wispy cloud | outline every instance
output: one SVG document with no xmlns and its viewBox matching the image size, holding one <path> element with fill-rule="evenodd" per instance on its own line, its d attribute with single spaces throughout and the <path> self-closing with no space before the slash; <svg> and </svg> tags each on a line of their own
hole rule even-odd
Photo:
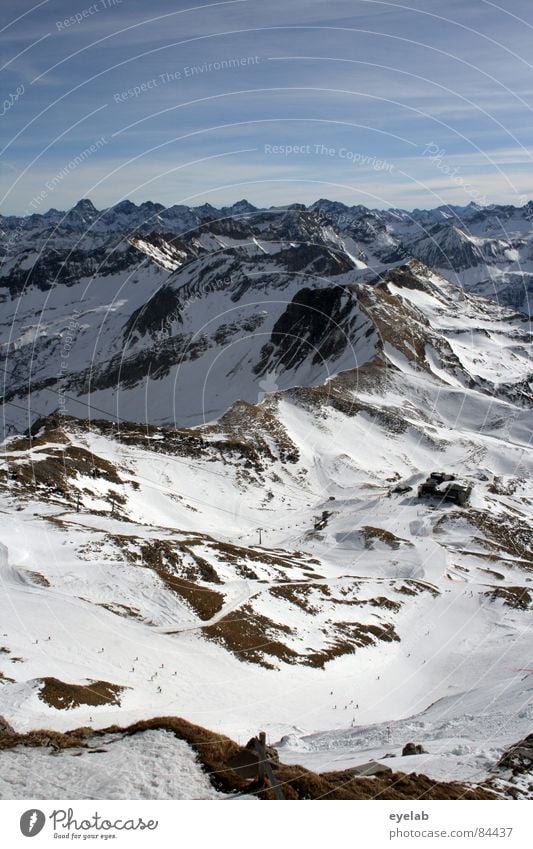
<svg viewBox="0 0 533 849">
<path fill-rule="evenodd" d="M 83 14 L 92 3 L 60 1 L 34 4 L 4 0 L 0 14 L 0 28 L 6 27 L 2 62 L 8 62 L 7 86 L 25 85 L 25 93 L 2 119 L 8 148 L 3 161 L 18 175 L 34 163 L 9 194 L 6 210 L 21 211 L 45 179 L 95 138 L 106 136 L 108 143 L 58 189 L 53 206 L 69 206 L 94 186 L 95 203 L 108 204 L 124 196 L 139 196 L 141 184 L 161 203 L 176 203 L 180 196 L 211 193 L 210 202 L 232 202 L 246 192 L 256 204 L 315 199 L 317 193 L 338 197 L 375 194 L 387 205 L 414 205 L 434 205 L 437 186 L 448 201 L 463 202 L 460 185 L 432 173 L 430 163 L 417 153 L 429 142 L 437 143 L 469 182 L 483 187 L 491 200 L 512 200 L 517 191 L 532 191 L 526 167 L 533 145 L 533 75 L 529 60 L 533 7 L 523 0 L 510 0 L 503 6 L 481 0 L 449 0 L 444 10 L 440 0 L 383 1 L 373 0 L 293 0 L 244 0 L 200 4 L 155 0 L 148 9 L 144 0 L 100 0 L 98 12 Z M 331 156 L 308 154 L 276 160 L 263 153 L 268 143 L 282 145 L 322 144 L 338 151 Z M 343 148 L 377 157 L 394 165 L 388 172 L 349 166 L 337 152 Z M 234 163 L 230 150 L 247 149 Z M 202 159 L 209 164 L 180 166 Z M 176 166 L 176 178 L 165 177 Z M 314 192 L 322 179 L 325 189 Z"/>
</svg>

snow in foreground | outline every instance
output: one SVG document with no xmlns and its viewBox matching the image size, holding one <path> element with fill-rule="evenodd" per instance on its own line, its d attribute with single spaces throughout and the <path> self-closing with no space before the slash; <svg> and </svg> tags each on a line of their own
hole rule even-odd
<svg viewBox="0 0 533 849">
<path fill-rule="evenodd" d="M 20 746 L 1 753 L 0 799 L 62 799 L 178 799 L 209 800 L 228 797 L 212 787 L 191 746 L 170 732 L 162 730 L 148 730 L 133 736 L 103 739 L 94 749 L 66 749 L 53 753 L 51 749 Z"/>
</svg>

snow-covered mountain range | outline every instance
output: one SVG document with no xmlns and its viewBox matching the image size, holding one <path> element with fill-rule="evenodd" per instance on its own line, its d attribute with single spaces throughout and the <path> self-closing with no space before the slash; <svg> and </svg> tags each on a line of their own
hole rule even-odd
<svg viewBox="0 0 533 849">
<path fill-rule="evenodd" d="M 361 284 L 373 284 L 394 268 L 417 260 L 469 292 L 486 295 L 500 306 L 528 314 L 533 270 L 533 202 L 523 207 L 444 207 L 428 212 L 377 211 L 321 200 L 312 205 L 257 210 L 245 201 L 219 211 L 210 206 L 167 208 L 150 202 L 137 206 L 127 201 L 99 213 L 89 200 L 81 200 L 71 211 L 2 219 L 1 312 L 0 336 L 6 406 L 5 427 L 19 430 L 58 407 L 82 418 L 97 415 L 162 424 L 193 425 L 216 419 L 237 400 L 256 401 L 266 389 L 321 384 L 330 374 L 361 365 L 376 354 L 376 337 L 358 292 Z"/>
<path fill-rule="evenodd" d="M 529 782 L 495 772 L 502 753 L 531 732 L 532 487 L 530 330 L 527 290 L 531 276 L 531 204 L 519 210 L 501 207 L 378 212 L 322 201 L 310 206 L 258 211 L 245 202 L 225 210 L 122 204 L 100 213 L 83 200 L 71 212 L 4 220 L 2 323 L 5 439 L 0 468 L 0 574 L 4 596 L 0 658 L 0 714 L 17 729 L 101 727 L 159 716 L 179 716 L 243 741 L 263 727 L 286 760 L 320 771 L 345 768 L 372 758 L 397 769 L 487 786 L 501 794 L 530 795 Z M 464 506 L 443 498 L 446 481 L 428 498 L 417 489 L 436 470 L 468 496 Z M 409 741 L 424 746 L 425 754 L 401 756 Z"/>
</svg>

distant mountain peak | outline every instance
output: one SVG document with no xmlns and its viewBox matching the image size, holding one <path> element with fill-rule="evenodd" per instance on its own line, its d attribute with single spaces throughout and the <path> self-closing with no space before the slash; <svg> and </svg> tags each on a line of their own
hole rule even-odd
<svg viewBox="0 0 533 849">
<path fill-rule="evenodd" d="M 130 213 L 134 211 L 138 208 L 133 202 L 128 199 L 126 199 L 112 206 L 110 209 L 116 212 L 125 213 Z"/>
<path fill-rule="evenodd" d="M 97 213 L 98 211 L 97 209 L 89 198 L 81 198 L 70 211 L 81 211 L 86 212 Z M 55 210 L 50 210 L 51 212 Z"/>
<path fill-rule="evenodd" d="M 246 199 L 242 199 L 228 208 L 228 209 L 237 214 L 244 214 L 256 212 L 258 208 L 249 203 Z"/>
</svg>

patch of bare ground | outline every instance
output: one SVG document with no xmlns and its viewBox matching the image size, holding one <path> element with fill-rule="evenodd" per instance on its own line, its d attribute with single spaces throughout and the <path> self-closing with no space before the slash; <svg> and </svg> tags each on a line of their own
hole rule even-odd
<svg viewBox="0 0 533 849">
<path fill-rule="evenodd" d="M 375 416 L 380 412 L 379 408 L 367 403 L 362 403 L 356 396 L 356 392 L 375 392 L 386 385 L 389 377 L 384 362 L 377 357 L 357 368 L 340 373 L 322 385 L 314 387 L 298 387 L 288 390 L 285 394 L 290 400 L 302 408 L 312 412 L 316 415 L 322 410 L 324 419 L 327 414 L 327 409 L 330 408 L 352 418 L 362 411 L 366 411 Z M 391 415 L 390 422 L 394 426 L 403 426 L 398 417 Z"/>
<path fill-rule="evenodd" d="M 293 631 L 286 625 L 276 623 L 253 610 L 251 604 L 246 604 L 221 619 L 217 623 L 203 628 L 203 634 L 207 637 L 222 645 L 243 660 L 257 663 L 267 668 L 275 668 L 266 658 L 271 657 L 290 663 L 297 662 L 299 655 L 278 639 L 284 634 L 289 634 Z"/>
<path fill-rule="evenodd" d="M 356 368 L 341 372 L 328 381 L 328 385 L 336 390 L 354 393 L 357 392 L 368 392 L 382 390 L 389 384 L 389 368 L 379 353 L 371 359 Z"/>
<path fill-rule="evenodd" d="M 435 588 L 426 584 L 423 584 L 416 580 L 412 579 L 406 579 L 404 583 L 401 586 L 397 587 L 397 592 L 409 596 L 415 596 L 423 592 L 428 592 L 435 597 L 439 596 L 439 591 Z"/>
<path fill-rule="evenodd" d="M 66 431 L 84 438 L 88 432 L 95 432 L 108 438 L 120 440 L 121 443 L 163 453 L 178 453 L 179 446 L 182 441 L 190 448 L 195 444 L 200 448 L 205 445 L 202 435 L 202 430 L 198 428 L 183 429 L 168 427 L 161 427 L 153 424 L 122 421 L 118 423 L 104 419 L 81 419 L 64 415 L 52 414 L 36 421 L 32 428 L 32 433 L 37 435 L 33 439 L 40 439 L 44 442 L 49 441 L 48 434 L 58 429 L 63 435 L 59 441 L 64 441 L 64 436 Z"/>
<path fill-rule="evenodd" d="M 36 571 L 31 571 L 27 570 L 26 573 L 31 579 L 35 584 L 46 587 L 51 587 L 50 581 L 41 573 Z"/>
<path fill-rule="evenodd" d="M 193 546 L 185 544 L 181 541 L 167 540 L 143 540 L 139 538 L 132 539 L 127 537 L 126 542 L 134 542 L 139 548 L 143 563 L 151 568 L 177 574 L 189 581 L 201 580 L 221 585 L 222 582 L 215 568 L 204 558 L 195 553 Z"/>
<path fill-rule="evenodd" d="M 217 584 L 223 583 L 215 568 L 205 557 L 198 554 L 194 549 L 199 546 L 206 548 L 216 561 L 231 564 L 239 574 L 251 579 L 259 579 L 251 564 L 269 566 L 285 574 L 289 568 L 303 569 L 306 564 L 313 561 L 302 554 L 302 563 L 290 552 L 285 556 L 273 554 L 267 550 L 263 551 L 217 540 L 206 535 L 181 539 L 145 540 L 139 537 L 122 535 L 108 535 L 108 539 L 118 545 L 131 562 L 137 562 L 142 558 L 146 565 L 153 567 L 162 565 L 172 569 L 189 580 L 200 580 Z M 138 557 L 132 549 L 138 549 Z"/>
<path fill-rule="evenodd" d="M 63 733 L 46 730 L 36 730 L 20 735 L 8 727 L 0 729 L 0 751 L 18 746 L 45 747 L 61 750 L 93 747 L 101 740 L 115 734 L 120 737 L 137 735 L 149 730 L 167 731 L 191 745 L 214 787 L 221 792 L 230 793 L 242 792 L 255 793 L 260 800 L 275 800 L 274 793 L 267 783 L 261 786 L 258 781 L 248 780 L 228 766 L 238 755 L 246 753 L 246 749 L 227 737 L 191 723 L 178 717 L 167 716 L 137 722 L 128 726 L 113 726 L 97 731 L 84 727 Z M 420 774 L 393 773 L 369 778 L 354 776 L 351 770 L 316 773 L 301 766 L 280 763 L 276 768 L 276 776 L 286 800 L 332 799 L 340 800 L 377 799 L 399 800 L 434 799 L 498 799 L 501 795 L 481 785 L 439 782 Z"/>
<path fill-rule="evenodd" d="M 50 443 L 65 444 L 68 440 L 65 431 L 61 426 L 57 417 L 50 417 L 48 425 L 39 433 L 33 433 L 28 436 L 17 436 L 6 441 L 3 446 L 3 450 L 9 452 L 20 452 L 42 447 Z"/>
<path fill-rule="evenodd" d="M 102 420 L 92 421 L 86 425 L 110 438 L 119 439 L 124 445 L 135 445 L 151 452 L 208 461 L 215 455 L 225 462 L 244 461 L 244 469 L 239 470 L 245 475 L 247 470 L 256 474 L 264 471 L 277 455 L 284 464 L 297 462 L 299 455 L 297 446 L 292 442 L 283 426 L 266 405 L 256 406 L 239 400 L 216 424 L 195 428 L 181 428 L 161 427 L 122 422 L 119 428 L 113 423 Z"/>
<path fill-rule="evenodd" d="M 118 425 L 107 420 L 101 420 L 81 421 L 73 420 L 71 425 L 74 429 L 79 428 L 81 435 L 88 430 L 93 430 L 110 439 L 118 440 L 121 444 L 140 448 L 149 452 L 201 460 L 212 460 L 212 440 L 207 438 L 215 427 L 178 428 L 172 427 L 162 427 L 145 423 L 139 423 L 123 421 Z"/>
<path fill-rule="evenodd" d="M 162 568 L 154 568 L 154 570 L 168 588 L 181 597 L 194 611 L 203 622 L 209 620 L 221 610 L 224 602 L 224 595 L 206 586 L 198 584 L 172 574 Z"/>
<path fill-rule="evenodd" d="M 81 747 L 87 747 L 87 740 L 93 733 L 92 729 L 86 727 L 65 733 L 44 729 L 36 729 L 23 734 L 18 733 L 13 730 L 9 730 L 0 728 L 0 751 L 10 749 L 17 746 L 38 747 L 49 747 L 56 751 L 58 750 Z"/>
<path fill-rule="evenodd" d="M 41 436 L 31 439 L 27 438 L 9 443 L 4 458 L 7 462 L 8 470 L 4 475 L 13 487 L 20 486 L 30 493 L 38 488 L 40 497 L 46 500 L 53 500 L 54 495 L 71 502 L 75 496 L 72 490 L 72 482 L 79 475 L 100 478 L 119 485 L 123 483 L 114 465 L 105 459 L 81 447 L 71 444 L 67 435 L 58 429 L 46 431 Z M 10 456 L 13 451 L 29 450 L 33 449 L 26 462 L 21 464 L 21 457 Z M 124 503 L 124 497 L 117 492 L 115 496 L 116 503 Z M 45 446 L 42 452 L 34 449 Z M 50 441 L 58 444 L 49 446 Z"/>
<path fill-rule="evenodd" d="M 365 548 L 372 549 L 374 546 L 374 541 L 378 540 L 386 544 L 391 548 L 396 550 L 403 546 L 413 547 L 413 543 L 405 539 L 397 537 L 395 534 L 382 528 L 370 526 L 362 526 L 360 530 L 365 540 Z"/>
<path fill-rule="evenodd" d="M 292 553 L 288 553 L 284 556 L 273 554 L 265 549 L 265 551 L 256 549 L 236 546 L 223 542 L 217 542 L 216 549 L 217 554 L 222 558 L 226 555 L 228 562 L 237 563 L 245 559 L 250 561 L 258 566 L 269 566 L 281 572 L 282 576 L 286 576 L 288 570 L 292 568 L 302 569 L 306 562 L 300 562 Z"/>
<path fill-rule="evenodd" d="M 7 676 L 1 671 L 0 672 L 0 682 L 7 683 L 14 683 L 15 679 L 12 678 Z"/>
<path fill-rule="evenodd" d="M 216 571 L 208 561 L 201 558 L 177 540 L 146 540 L 140 537 L 116 534 L 107 535 L 106 539 L 113 544 L 118 546 L 128 560 L 140 568 L 149 568 L 155 573 L 169 590 L 183 599 L 202 620 L 207 620 L 220 611 L 224 602 L 224 595 L 199 582 L 198 578 L 218 584 L 222 583 Z M 114 608 L 112 612 L 121 612 Z M 127 610 L 123 612 L 128 615 Z"/>
<path fill-rule="evenodd" d="M 472 784 L 466 784 L 458 782 L 438 782 L 422 774 L 412 773 L 408 774 L 398 773 L 377 776 L 373 778 L 354 778 L 349 769 L 341 772 L 332 772 L 320 774 L 318 778 L 330 786 L 330 790 L 326 789 L 316 795 L 305 795 L 305 785 L 299 792 L 297 798 L 393 800 L 461 800 L 468 799 L 485 800 L 498 798 L 491 791 Z M 278 773 L 280 780 L 282 775 Z"/>
<path fill-rule="evenodd" d="M 126 618 L 131 618 L 142 621 L 143 617 L 139 609 L 126 605 L 114 602 L 110 603 L 103 603 L 98 603 L 99 606 L 119 616 Z"/>
<path fill-rule="evenodd" d="M 531 590 L 524 587 L 514 586 L 497 586 L 484 594 L 493 601 L 500 598 L 506 606 L 517 609 L 523 610 L 527 610 L 533 607 L 533 598 Z"/>
<path fill-rule="evenodd" d="M 455 546 L 448 545 L 447 548 L 454 554 L 459 554 L 479 558 L 486 561 L 509 565 L 510 566 L 517 566 L 530 567 L 531 563 L 527 560 L 523 560 L 518 558 L 511 558 L 498 554 L 486 551 L 478 551 L 466 549 L 462 549 Z M 483 541 L 476 537 L 476 541 L 488 545 L 487 541 Z M 476 567 L 484 571 L 492 571 L 487 569 L 486 570 L 481 567 Z"/>
<path fill-rule="evenodd" d="M 246 579 L 259 581 L 261 580 L 256 572 L 250 567 L 247 564 L 238 562 L 233 565 L 238 575 Z"/>
<path fill-rule="evenodd" d="M 309 648 L 307 652 L 298 652 L 283 642 L 284 635 L 289 635 L 294 632 L 287 624 L 276 622 L 256 612 L 250 602 L 215 623 L 203 628 L 204 635 L 222 645 L 243 660 L 256 663 L 269 668 L 273 667 L 270 657 L 286 663 L 305 665 L 323 669 L 326 663 L 341 656 L 354 653 L 357 648 L 374 645 L 380 641 L 391 642 L 400 640 L 391 624 L 382 625 L 347 622 L 333 622 L 321 629 L 326 639 L 326 646 L 318 649 Z M 312 616 L 319 611 L 307 599 L 306 587 L 302 585 L 284 585 L 270 588 L 269 592 L 275 597 L 282 598 L 298 606 Z M 318 585 L 321 590 L 329 588 Z"/>
<path fill-rule="evenodd" d="M 152 569 L 170 590 L 185 600 L 203 621 L 207 621 L 220 611 L 224 602 L 224 595 L 199 581 L 222 585 L 222 581 L 213 565 L 194 550 L 201 544 L 219 561 L 231 563 L 240 575 L 249 579 L 259 580 L 257 573 L 245 561 L 272 567 L 283 574 L 284 579 L 291 566 L 302 569 L 302 565 L 292 559 L 288 554 L 286 558 L 265 552 L 233 545 L 206 537 L 187 537 L 183 540 L 165 539 L 146 540 L 139 537 L 118 534 L 112 535 L 108 534 L 105 539 L 119 547 L 129 561 L 138 566 Z"/>
<path fill-rule="evenodd" d="M 54 525 L 61 530 L 65 532 L 70 533 L 70 529 L 68 524 L 65 520 L 58 516 L 50 515 L 40 517 L 44 521 L 49 522 Z"/>
<path fill-rule="evenodd" d="M 269 594 L 276 598 L 282 598 L 295 605 L 310 615 L 316 615 L 320 610 L 309 602 L 309 595 L 313 593 L 313 589 L 322 591 L 324 595 L 329 595 L 329 588 L 325 586 L 313 584 L 287 584 L 269 588 Z"/>
<path fill-rule="evenodd" d="M 425 362 L 425 346 L 431 337 L 431 329 L 427 321 L 418 310 L 402 301 L 396 296 L 388 292 L 385 281 L 376 287 L 360 287 L 358 294 L 358 302 L 362 310 L 370 319 L 378 331 L 381 343 L 388 342 L 404 355 L 409 362 L 414 362 L 423 368 L 429 368 Z"/>
<path fill-rule="evenodd" d="M 140 549 L 142 557 L 142 566 L 152 569 L 164 583 L 167 588 L 184 600 L 203 621 L 210 619 L 221 610 L 224 602 L 224 595 L 204 585 L 188 579 L 175 572 L 182 566 L 182 553 L 174 542 L 157 540 L 155 541 L 140 541 Z M 201 561 L 200 572 L 209 566 L 208 573 L 210 577 L 217 572 L 205 561 Z"/>
<path fill-rule="evenodd" d="M 484 534 L 486 538 L 473 538 L 481 544 L 505 552 L 521 560 L 521 565 L 529 564 L 529 568 L 533 568 L 533 528 L 525 521 L 506 515 L 495 516 L 486 512 L 471 509 L 466 512 L 465 518 L 473 525 Z"/>
<path fill-rule="evenodd" d="M 44 677 L 38 695 L 41 700 L 51 707 L 61 710 L 73 709 L 82 705 L 100 706 L 105 705 L 121 705 L 120 695 L 127 688 L 104 681 L 93 681 L 85 685 L 67 683 L 52 677 Z"/>
<path fill-rule="evenodd" d="M 400 602 L 396 602 L 383 596 L 380 596 L 373 598 L 362 601 L 356 602 L 360 605 L 368 605 L 374 607 L 376 607 L 394 612 L 398 612 L 402 606 Z"/>
<path fill-rule="evenodd" d="M 309 596 L 313 595 L 321 597 L 325 601 L 338 606 L 344 605 L 365 607 L 370 606 L 397 612 L 401 607 L 401 603 L 389 599 L 383 596 L 365 599 L 360 599 L 352 595 L 360 588 L 358 584 L 347 586 L 336 586 L 330 587 L 325 583 L 300 583 L 283 584 L 269 589 L 269 594 L 277 598 L 282 598 L 299 607 L 305 612 L 311 615 L 316 615 L 320 609 L 311 603 Z"/>
<path fill-rule="evenodd" d="M 191 579 L 198 578 L 205 581 L 217 584 L 222 584 L 222 581 L 213 565 L 207 560 L 189 548 L 187 549 L 194 563 L 194 574 L 190 575 Z"/>
<path fill-rule="evenodd" d="M 323 632 L 330 641 L 329 646 L 302 656 L 300 661 L 314 667 L 323 668 L 327 662 L 342 656 L 355 653 L 358 648 L 375 645 L 378 641 L 391 642 L 400 640 L 392 625 L 381 626 L 377 625 L 348 622 L 335 622 L 330 630 L 323 630 Z M 342 636 L 331 639 L 331 629 Z"/>
<path fill-rule="evenodd" d="M 264 404 L 255 405 L 242 401 L 237 401 L 222 417 L 217 424 L 217 429 L 221 429 L 225 432 L 227 441 L 231 444 L 236 440 L 240 446 L 253 446 L 263 460 L 272 461 L 278 458 L 283 463 L 296 463 L 299 459 L 299 451 L 297 445 L 291 440 L 287 431 L 276 415 L 275 399 L 268 399 Z M 263 470 L 263 464 L 256 461 L 255 465 Z"/>
</svg>

